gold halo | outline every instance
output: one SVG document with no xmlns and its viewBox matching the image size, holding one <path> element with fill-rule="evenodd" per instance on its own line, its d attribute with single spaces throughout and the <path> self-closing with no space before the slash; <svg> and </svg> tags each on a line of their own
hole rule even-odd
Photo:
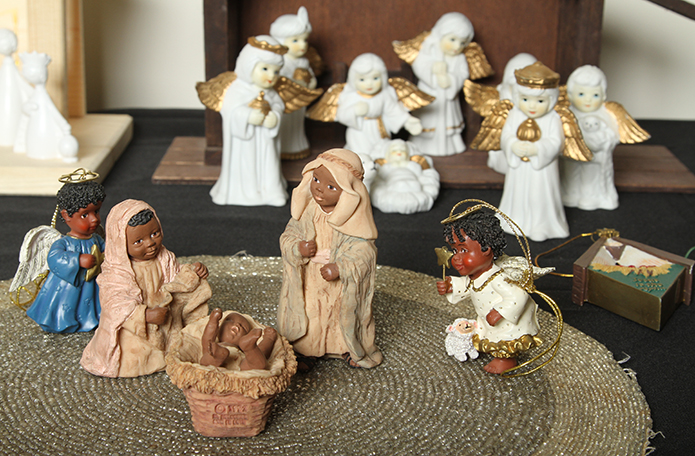
<svg viewBox="0 0 695 456">
<path fill-rule="evenodd" d="M 73 184 L 95 180 L 99 178 L 99 174 L 91 171 L 84 168 L 79 168 L 72 172 L 73 173 L 63 175 L 59 178 L 59 182 L 64 183 L 69 183 Z"/>
<path fill-rule="evenodd" d="M 256 38 L 252 36 L 248 38 L 248 44 L 256 48 L 263 50 L 272 52 L 277 54 L 282 55 L 286 54 L 289 50 L 286 46 L 280 45 L 272 45 L 265 41 L 261 41 Z"/>
</svg>

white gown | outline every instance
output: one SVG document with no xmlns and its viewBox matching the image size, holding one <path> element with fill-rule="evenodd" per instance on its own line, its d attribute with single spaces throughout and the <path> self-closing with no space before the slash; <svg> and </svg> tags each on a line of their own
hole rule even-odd
<svg viewBox="0 0 695 456">
<path fill-rule="evenodd" d="M 464 125 L 464 120 L 459 99 L 465 80 L 469 78 L 469 68 L 464 54 L 460 54 L 453 57 L 445 57 L 450 84 L 448 88 L 444 89 L 440 87 L 435 76 L 432 72 L 432 66 L 438 60 L 431 56 L 421 52 L 412 65 L 413 72 L 419 79 L 418 88 L 428 94 L 435 97 L 435 101 L 428 105 L 413 112 L 414 116 L 420 118 L 424 131 L 419 135 L 409 139 L 426 154 L 432 156 L 445 156 L 463 152 L 466 148 L 461 135 Z"/>
<path fill-rule="evenodd" d="M 309 149 L 310 145 L 305 133 L 305 122 L 306 106 L 291 113 L 283 114 L 282 124 L 280 128 L 281 150 L 282 154 L 297 154 L 305 151 Z M 286 55 L 284 59 L 284 65 L 280 71 L 280 75 L 294 80 L 293 76 L 296 69 L 306 69 L 314 78 L 314 73 L 310 66 L 307 58 L 303 57 L 296 59 L 289 57 Z"/>
<path fill-rule="evenodd" d="M 517 130 L 520 124 L 528 118 L 522 111 L 515 107 L 510 111 L 501 134 L 501 148 L 509 165 L 505 178 L 504 187 L 499 209 L 517 223 L 528 238 L 538 242 L 551 238 L 563 238 L 569 236 L 569 229 L 561 199 L 558 157 L 564 146 L 564 136 L 561 118 L 554 110 L 535 120 L 541 131 L 541 138 L 534 143 L 538 148 L 538 155 L 531 157 L 527 163 L 511 151 L 512 145 L 518 141 Z M 502 222 L 503 229 L 508 233 L 513 234 L 506 222 Z"/>
<path fill-rule="evenodd" d="M 30 84 L 23 79 L 20 74 L 11 55 L 4 58 L 0 71 L 0 146 L 12 147 L 18 134 L 20 119 L 22 116 L 22 106 L 30 96 L 33 90 Z"/>
<path fill-rule="evenodd" d="M 593 112 L 582 112 L 571 107 L 572 111 L 576 117 L 586 144 L 595 157 L 589 162 L 582 162 L 566 159 L 561 159 L 562 202 L 566 206 L 589 210 L 601 209 L 612 210 L 618 208 L 618 194 L 614 184 L 613 151 L 615 147 L 619 142 L 619 132 L 617 123 L 603 104 L 599 109 Z"/>
<path fill-rule="evenodd" d="M 247 120 L 252 109 L 248 106 L 258 95 L 261 89 L 237 78 L 227 90 L 221 111 L 223 126 L 223 143 L 222 164 L 220 176 L 210 192 L 214 203 L 220 205 L 260 206 L 258 205 L 285 206 L 288 197 L 286 181 L 282 174 L 280 158 L 279 130 L 283 119 L 284 104 L 278 94 L 272 89 L 264 89 L 265 97 L 278 119 L 278 124 L 272 129 L 249 124 Z"/>
<path fill-rule="evenodd" d="M 370 97 L 361 95 L 355 90 L 346 86 L 339 99 L 336 120 L 347 126 L 345 148 L 361 155 L 371 155 L 373 150 L 381 146 L 383 142 L 390 139 L 390 134 L 398 132 L 404 125 L 410 116 L 409 112 L 399 103 L 395 89 L 386 84 L 383 89 L 375 95 Z M 354 116 L 354 106 L 359 102 L 366 102 L 369 106 L 367 114 L 363 117 Z M 379 127 L 381 122 L 383 130 Z"/>
</svg>

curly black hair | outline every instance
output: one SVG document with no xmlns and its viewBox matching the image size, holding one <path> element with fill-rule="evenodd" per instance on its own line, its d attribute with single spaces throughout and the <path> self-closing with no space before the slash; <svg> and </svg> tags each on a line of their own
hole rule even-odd
<svg viewBox="0 0 695 456">
<path fill-rule="evenodd" d="M 104 201 L 106 195 L 104 187 L 99 183 L 95 181 L 86 181 L 88 182 L 70 183 L 64 184 L 59 190 L 57 194 L 57 204 L 60 211 L 64 210 L 71 216 L 76 212 L 92 204 L 96 204 Z"/>
<path fill-rule="evenodd" d="M 485 209 L 481 209 L 457 220 L 445 224 L 443 231 L 445 240 L 450 244 L 454 243 L 453 233 L 457 232 L 457 237 L 462 229 L 469 238 L 478 242 L 481 246 L 481 251 L 485 252 L 488 248 L 492 248 L 494 257 L 496 259 L 503 254 L 507 244 L 504 232 L 501 227 L 500 221 L 493 212 Z"/>
<path fill-rule="evenodd" d="M 154 213 L 149 209 L 144 209 L 139 212 L 133 216 L 131 218 L 128 222 L 128 226 L 134 227 L 144 225 L 150 222 L 154 218 Z"/>
</svg>

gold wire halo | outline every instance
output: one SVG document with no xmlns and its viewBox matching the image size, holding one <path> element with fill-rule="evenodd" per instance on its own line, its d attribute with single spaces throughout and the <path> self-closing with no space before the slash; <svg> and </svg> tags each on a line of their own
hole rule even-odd
<svg viewBox="0 0 695 456">
<path fill-rule="evenodd" d="M 64 184 L 68 183 L 72 184 L 91 181 L 99 178 L 99 174 L 95 172 L 88 170 L 84 168 L 79 168 L 69 174 L 62 175 L 58 180 Z"/>
</svg>

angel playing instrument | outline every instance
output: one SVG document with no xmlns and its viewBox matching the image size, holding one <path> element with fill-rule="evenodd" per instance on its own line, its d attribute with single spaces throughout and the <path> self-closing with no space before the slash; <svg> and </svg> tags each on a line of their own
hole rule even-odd
<svg viewBox="0 0 695 456">
<path fill-rule="evenodd" d="M 445 238 L 453 252 L 445 248 L 435 249 L 439 264 L 445 269 L 450 264 L 460 273 L 462 277 L 444 277 L 443 281 L 437 283 L 438 292 L 454 304 L 466 299 L 471 299 L 477 315 L 477 323 L 473 339 L 473 345 L 478 352 L 491 354 L 495 358 L 484 368 L 487 372 L 509 377 L 528 375 L 549 363 L 557 352 L 562 332 L 562 314 L 553 299 L 535 289 L 534 280 L 550 272 L 555 268 L 533 268 L 528 242 L 518 225 L 498 209 L 484 201 L 476 200 L 465 200 L 455 205 L 446 219 L 441 222 L 445 227 Z M 538 306 L 529 295 L 533 293 L 538 294 L 550 305 L 557 318 L 557 339 L 539 354 L 520 365 L 515 359 L 522 353 L 542 344 L 542 340 L 538 336 L 539 330 L 536 314 Z M 506 240 L 500 224 L 500 219 L 509 226 L 514 233 L 524 253 L 524 257 L 507 257 L 503 252 L 506 247 Z M 519 370 L 549 355 L 541 364 L 527 370 Z M 473 204 L 457 214 L 457 208 L 465 204 Z"/>
</svg>

